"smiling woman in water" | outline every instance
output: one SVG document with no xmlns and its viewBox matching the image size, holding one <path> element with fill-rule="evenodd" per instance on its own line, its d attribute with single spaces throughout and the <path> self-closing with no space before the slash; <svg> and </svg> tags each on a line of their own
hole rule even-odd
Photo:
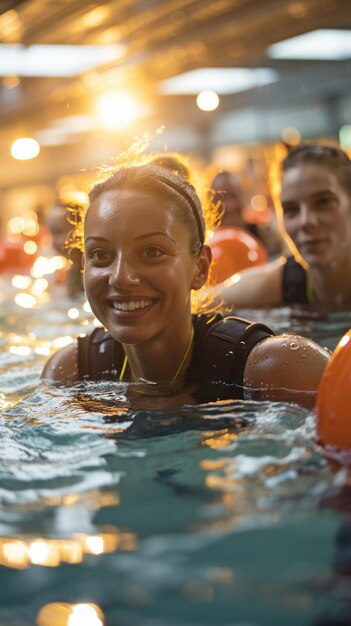
<svg viewBox="0 0 351 626">
<path fill-rule="evenodd" d="M 295 250 L 295 256 L 281 257 L 267 264 L 245 270 L 232 276 L 212 290 L 212 295 L 227 306 L 248 307 L 271 307 L 296 304 L 309 305 L 317 309 L 328 311 L 349 310 L 351 303 L 351 162 L 346 153 L 337 148 L 323 145 L 303 145 L 288 154 L 281 164 L 281 196 L 278 211 L 284 235 Z"/>
<path fill-rule="evenodd" d="M 200 200 L 194 188 L 180 173 L 151 162 L 138 165 L 121 166 L 108 178 L 94 187 L 90 194 L 90 203 L 84 219 L 84 281 L 87 297 L 93 312 L 103 326 L 51 356 L 44 369 L 42 378 L 49 383 L 74 384 L 85 379 L 118 381 L 130 383 L 149 382 L 160 397 L 173 392 L 172 403 L 199 402 L 248 397 L 271 400 L 293 400 L 312 407 L 320 378 L 330 354 L 319 345 L 303 337 L 285 336 L 277 337 L 267 326 L 232 317 L 223 318 L 217 314 L 195 314 L 192 310 L 192 293 L 201 289 L 207 281 L 211 260 L 211 251 L 205 240 L 205 221 Z"/>
</svg>

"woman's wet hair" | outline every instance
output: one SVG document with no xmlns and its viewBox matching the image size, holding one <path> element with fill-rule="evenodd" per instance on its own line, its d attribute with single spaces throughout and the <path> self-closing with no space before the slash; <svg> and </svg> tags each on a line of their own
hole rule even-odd
<svg viewBox="0 0 351 626">
<path fill-rule="evenodd" d="M 103 181 L 96 184 L 89 193 L 89 207 L 93 204 L 101 194 L 110 191 L 140 191 L 153 196 L 161 200 L 171 201 L 176 205 L 179 218 L 188 228 L 191 235 L 191 252 L 194 257 L 198 256 L 205 239 L 205 222 L 200 199 L 195 189 L 186 179 L 182 171 L 169 166 L 169 164 L 162 166 L 162 158 L 158 163 L 153 160 L 140 165 L 133 165 L 119 168 L 109 177 Z"/>
<path fill-rule="evenodd" d="M 305 163 L 314 163 L 325 167 L 334 171 L 340 183 L 351 197 L 351 161 L 346 153 L 342 150 L 336 147 L 324 145 L 312 144 L 304 144 L 291 151 L 283 160 L 281 164 L 281 170 L 283 173 L 296 166 Z"/>
<path fill-rule="evenodd" d="M 185 180 L 189 182 L 191 177 L 189 169 L 183 159 L 180 155 L 173 153 L 169 153 L 167 152 L 165 153 L 158 154 L 151 159 L 150 162 L 163 168 L 171 171 L 180 176 Z"/>
</svg>

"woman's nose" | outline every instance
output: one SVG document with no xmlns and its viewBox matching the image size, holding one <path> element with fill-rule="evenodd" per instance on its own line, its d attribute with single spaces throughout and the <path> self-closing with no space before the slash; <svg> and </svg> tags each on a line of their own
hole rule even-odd
<svg viewBox="0 0 351 626">
<path fill-rule="evenodd" d="M 109 285 L 119 286 L 134 285 L 140 283 L 140 278 L 135 267 L 133 265 L 124 255 L 117 255 L 115 261 L 112 266 L 110 275 L 109 280 Z"/>
<path fill-rule="evenodd" d="M 303 204 L 300 208 L 300 222 L 301 226 L 306 227 L 317 225 L 318 221 L 318 216 L 317 216 L 315 211 L 311 210 L 308 206 L 304 205 Z"/>
</svg>

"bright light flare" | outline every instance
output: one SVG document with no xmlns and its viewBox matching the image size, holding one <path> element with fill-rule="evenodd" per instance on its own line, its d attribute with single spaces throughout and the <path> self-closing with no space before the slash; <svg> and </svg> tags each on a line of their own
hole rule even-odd
<svg viewBox="0 0 351 626">
<path fill-rule="evenodd" d="M 69 309 L 67 314 L 70 319 L 78 319 L 79 317 L 79 310 L 76 308 L 73 308 Z"/>
<path fill-rule="evenodd" d="M 25 226 L 23 230 L 23 234 L 29 237 L 35 236 L 38 234 L 40 229 L 37 221 L 33 219 L 27 219 L 25 222 Z"/>
<path fill-rule="evenodd" d="M 83 623 L 86 626 L 103 626 L 103 622 L 101 618 L 101 614 L 100 610 L 96 607 L 92 605 L 84 604 L 77 604 L 73 609 L 71 614 L 68 619 L 67 626 L 82 626 Z"/>
<path fill-rule="evenodd" d="M 12 279 L 12 284 L 15 288 L 23 290 L 27 289 L 31 286 L 32 282 L 31 278 L 28 276 L 19 275 L 15 275 Z"/>
<path fill-rule="evenodd" d="M 52 274 L 59 270 L 64 268 L 67 262 L 65 258 L 60 256 L 48 257 L 41 257 L 41 256 L 36 259 L 30 272 L 33 278 L 41 278 L 45 275 Z"/>
<path fill-rule="evenodd" d="M 101 127 L 107 130 L 121 130 L 129 126 L 142 115 L 142 108 L 140 104 L 128 94 L 123 92 L 109 92 L 100 97 L 97 107 L 98 113 L 98 120 Z"/>
<path fill-rule="evenodd" d="M 18 138 L 12 143 L 11 148 L 11 154 L 14 159 L 19 160 L 29 160 L 37 157 L 40 151 L 40 147 L 38 142 L 32 138 Z"/>
<path fill-rule="evenodd" d="M 345 346 L 346 345 L 347 345 L 350 340 L 350 336 L 346 334 L 340 341 L 338 345 L 340 348 Z"/>
<path fill-rule="evenodd" d="M 18 540 L 12 540 L 3 543 L 0 547 L 0 561 L 2 565 L 11 566 L 9 567 L 20 569 L 24 569 L 28 567 L 29 561 L 29 553 L 28 548 L 25 542 Z"/>
<path fill-rule="evenodd" d="M 35 307 L 37 302 L 36 298 L 32 295 L 27 293 L 18 293 L 20 294 L 16 294 L 15 299 L 16 304 L 24 308 L 33 308 Z"/>
<path fill-rule="evenodd" d="M 48 289 L 49 284 L 47 280 L 44 278 L 40 278 L 35 280 L 32 287 L 32 291 L 33 295 L 38 296 L 39 296 Z"/>
<path fill-rule="evenodd" d="M 9 234 L 13 234 L 17 235 L 21 234 L 25 227 L 25 221 L 20 217 L 13 217 L 8 221 L 7 226 L 7 230 Z"/>
<path fill-rule="evenodd" d="M 198 108 L 204 111 L 212 111 L 218 108 L 219 102 L 219 97 L 215 91 L 209 90 L 205 90 L 200 92 L 196 100 Z"/>
<path fill-rule="evenodd" d="M 88 603 L 74 604 L 55 602 L 55 603 L 45 604 L 40 610 L 36 618 L 36 622 L 37 626 L 103 626 L 104 622 L 104 617 L 100 607 L 95 604 Z"/>
<path fill-rule="evenodd" d="M 25 253 L 29 255 L 34 255 L 37 251 L 37 245 L 33 240 L 29 240 L 25 242 L 23 248 Z"/>
<path fill-rule="evenodd" d="M 56 546 L 54 542 L 51 543 L 45 540 L 38 539 L 34 541 L 30 544 L 29 551 L 30 560 L 33 564 L 45 566 L 50 567 L 57 567 L 60 562 L 60 558 L 59 551 Z"/>
</svg>

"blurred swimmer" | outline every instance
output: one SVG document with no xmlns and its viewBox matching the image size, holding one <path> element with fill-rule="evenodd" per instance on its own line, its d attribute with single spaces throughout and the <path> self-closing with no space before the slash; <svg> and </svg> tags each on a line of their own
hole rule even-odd
<svg viewBox="0 0 351 626">
<path fill-rule="evenodd" d="M 323 145 L 303 145 L 289 153 L 282 163 L 280 220 L 284 234 L 295 251 L 295 256 L 283 256 L 269 263 L 240 272 L 213 289 L 212 294 L 226 305 L 241 307 L 271 307 L 297 304 L 308 305 L 325 310 L 337 310 L 350 307 L 351 303 L 351 161 L 343 150 Z"/>
</svg>

